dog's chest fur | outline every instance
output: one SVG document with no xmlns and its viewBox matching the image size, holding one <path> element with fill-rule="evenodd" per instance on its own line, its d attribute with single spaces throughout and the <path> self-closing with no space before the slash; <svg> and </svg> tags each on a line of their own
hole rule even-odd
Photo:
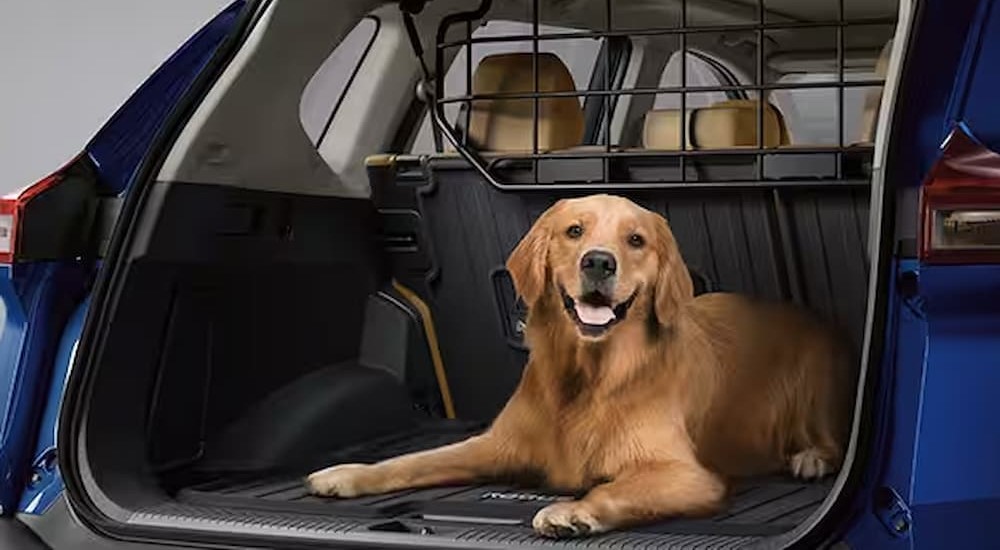
<svg viewBox="0 0 1000 550">
<path fill-rule="evenodd" d="M 643 322 L 617 326 L 615 337 L 598 344 L 582 344 L 573 327 L 563 321 L 566 314 L 547 303 L 534 309 L 529 320 L 527 336 L 532 350 L 528 365 L 517 392 L 493 428 L 515 442 L 528 470 L 545 477 L 547 484 L 560 489 L 583 490 L 618 476 L 623 471 L 642 463 L 655 462 L 668 458 L 672 449 L 688 446 L 677 439 L 687 437 L 676 426 L 683 423 L 683 414 L 675 393 L 676 387 L 658 340 Z"/>
<path fill-rule="evenodd" d="M 614 477 L 628 466 L 657 459 L 669 436 L 669 402 L 657 398 L 662 407 L 650 407 L 650 396 L 643 394 L 656 392 L 655 388 L 643 387 L 640 380 L 631 378 L 624 365 L 611 364 L 599 357 L 578 357 L 564 369 L 550 369 L 540 376 L 538 393 L 532 392 L 536 401 L 528 408 L 545 412 L 535 421 L 534 446 L 539 455 L 534 460 L 551 486 L 566 489 L 585 489 Z M 641 368 L 638 364 L 627 368 Z"/>
<path fill-rule="evenodd" d="M 614 477 L 624 466 L 641 460 L 643 456 L 651 454 L 646 444 L 633 428 L 629 412 L 616 407 L 591 403 L 588 408 L 586 395 L 580 394 L 580 401 L 563 407 L 553 418 L 547 429 L 548 445 L 543 446 L 545 456 L 543 461 L 546 480 L 551 486 L 567 489 L 585 489 Z"/>
</svg>

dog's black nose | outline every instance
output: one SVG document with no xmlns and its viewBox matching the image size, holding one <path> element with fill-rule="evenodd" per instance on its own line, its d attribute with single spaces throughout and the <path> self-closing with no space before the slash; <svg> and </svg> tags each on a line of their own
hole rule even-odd
<svg viewBox="0 0 1000 550">
<path fill-rule="evenodd" d="M 607 252 L 594 250 L 588 252 L 582 257 L 580 267 L 582 273 L 588 278 L 595 281 L 607 279 L 616 273 L 617 265 L 616 261 L 613 255 Z"/>
</svg>

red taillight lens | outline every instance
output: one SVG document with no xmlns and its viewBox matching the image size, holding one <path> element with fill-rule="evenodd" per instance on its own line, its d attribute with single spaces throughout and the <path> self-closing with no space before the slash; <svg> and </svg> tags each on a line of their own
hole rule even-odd
<svg viewBox="0 0 1000 550">
<path fill-rule="evenodd" d="M 942 147 L 942 155 L 931 170 L 922 188 L 921 203 L 922 220 L 920 258 L 926 263 L 963 264 L 1000 263 L 1000 155 L 990 150 L 974 139 L 962 125 L 951 132 Z"/>
<path fill-rule="evenodd" d="M 76 163 L 80 157 L 76 157 L 50 176 L 46 177 L 34 184 L 18 191 L 3 196 L 0 200 L 0 264 L 9 264 L 14 262 L 18 251 L 18 235 L 20 223 L 25 209 L 30 201 L 56 185 L 63 180 L 64 174 L 69 167 Z"/>
<path fill-rule="evenodd" d="M 9 263 L 13 253 L 13 240 L 14 218 L 13 214 L 0 214 L 0 263 Z"/>
</svg>

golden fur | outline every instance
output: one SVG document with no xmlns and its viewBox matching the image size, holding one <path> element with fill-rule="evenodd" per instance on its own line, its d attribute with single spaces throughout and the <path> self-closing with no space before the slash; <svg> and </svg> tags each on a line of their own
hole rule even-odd
<svg viewBox="0 0 1000 550">
<path fill-rule="evenodd" d="M 508 259 L 508 267 L 520 295 L 530 307 L 526 335 L 531 352 L 522 380 L 508 403 L 484 434 L 441 448 L 402 456 L 372 465 L 339 465 L 311 474 L 306 482 L 314 494 L 349 497 L 421 486 L 463 483 L 512 476 L 540 479 L 553 488 L 590 491 L 580 500 L 551 504 L 537 513 L 532 525 L 540 534 L 558 537 L 600 532 L 669 516 L 711 513 L 723 503 L 729 478 L 787 470 L 804 478 L 822 477 L 840 466 L 850 418 L 852 370 L 838 339 L 819 321 L 789 305 L 762 304 L 734 294 L 715 293 L 694 297 L 691 281 L 667 221 L 621 197 L 597 195 L 559 202 L 543 214 Z M 618 263 L 612 303 L 619 304 L 635 295 L 625 318 L 598 336 L 583 334 L 567 308 L 561 289 L 572 299 L 581 285 L 580 257 L 594 248 L 613 254 Z M 578 225 L 583 235 L 567 234 L 571 225 Z"/>
</svg>

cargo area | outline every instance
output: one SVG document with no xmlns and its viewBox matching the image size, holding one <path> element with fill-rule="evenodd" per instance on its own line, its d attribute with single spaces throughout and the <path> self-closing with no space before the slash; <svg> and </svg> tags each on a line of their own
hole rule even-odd
<svg viewBox="0 0 1000 550">
<path fill-rule="evenodd" d="M 463 439 L 486 428 L 516 387 L 529 352 L 522 339 L 526 312 L 503 262 L 537 217 L 559 199 L 597 193 L 622 195 L 667 217 L 698 293 L 737 292 L 800 304 L 840 328 L 859 362 L 865 337 L 870 268 L 875 119 L 894 27 L 895 3 L 858 16 L 872 32 L 854 34 L 841 5 L 797 18 L 758 22 L 757 4 L 738 2 L 740 18 L 701 21 L 712 32 L 769 33 L 783 21 L 803 37 L 826 20 L 836 39 L 820 45 L 805 39 L 795 51 L 756 52 L 756 84 L 692 84 L 685 49 L 701 39 L 681 25 L 681 60 L 668 67 L 677 44 L 646 43 L 645 57 L 667 50 L 654 69 L 625 62 L 643 43 L 623 47 L 607 37 L 586 83 L 560 81 L 571 61 L 513 64 L 487 51 L 475 55 L 475 64 L 515 80 L 534 71 L 558 98 L 507 97 L 445 102 L 459 91 L 442 70 L 438 75 L 437 126 L 419 101 L 379 136 L 352 144 L 363 155 L 334 176 L 331 147 L 303 141 L 278 117 L 260 122 L 239 109 L 272 101 L 299 110 L 300 94 L 238 95 L 268 85 L 267 70 L 246 70 L 191 133 L 183 135 L 145 196 L 123 256 L 93 366 L 79 444 L 83 484 L 111 519 L 136 533 L 222 540 L 235 535 L 306 544 L 337 542 L 382 546 L 517 548 L 552 546 L 598 548 L 740 548 L 787 534 L 814 518 L 835 485 L 833 476 L 813 483 L 780 476 L 738 481 L 723 511 L 709 518 L 677 519 L 580 540 L 551 542 L 532 533 L 531 518 L 545 504 L 574 495 L 554 494 L 543 487 L 496 484 L 431 488 L 353 499 L 324 499 L 307 495 L 301 478 L 314 469 L 338 463 L 370 462 Z M 829 90 L 841 105 L 824 135 L 809 117 L 826 95 L 800 103 L 778 97 L 800 82 L 762 68 L 766 60 L 803 79 L 806 90 Z M 324 27 L 304 6 L 285 7 L 284 18 L 273 18 L 271 34 L 286 37 Z M 533 115 L 552 131 L 536 136 L 510 123 L 509 108 L 569 98 L 570 110 L 535 107 Z M 397 6 L 372 11 L 403 53 L 412 57 Z M 610 100 L 608 94 L 575 97 L 580 88 L 598 92 L 619 73 L 636 89 L 652 89 Z M 440 19 L 460 8 L 432 2 L 416 25 L 430 41 Z M 445 55 L 429 41 L 426 49 L 471 79 L 473 55 Z M 520 8 L 494 7 L 489 19 L 531 21 Z M 356 181 L 368 192 L 332 192 L 322 185 Z M 678 71 L 673 91 L 657 90 L 657 80 L 669 70 Z M 330 51 L 313 44 L 309 72 Z M 302 40 L 278 50 L 289 57 L 308 48 Z M 225 154 L 208 155 L 220 140 L 229 144 Z M 485 98 L 503 86 L 480 83 Z M 390 59 L 373 37 L 376 59 Z M 567 136 L 560 130 L 580 123 L 581 131 Z M 470 41 L 473 24 L 458 18 Z M 579 19 L 562 23 L 586 28 Z"/>
<path fill-rule="evenodd" d="M 409 164 L 401 158 L 391 165 L 370 167 L 376 200 L 307 198 L 202 185 L 156 184 L 162 214 L 130 268 L 128 295 L 142 299 L 123 299 L 108 332 L 110 353 L 94 386 L 87 442 L 96 480 L 115 498 L 138 503 L 130 518 L 135 521 L 208 521 L 216 527 L 247 521 L 303 536 L 335 530 L 339 534 L 404 533 L 432 540 L 489 541 L 504 545 L 542 544 L 529 529 L 533 513 L 556 497 L 541 487 L 476 486 L 438 488 L 347 500 L 307 496 L 300 478 L 328 464 L 372 461 L 456 441 L 483 429 L 513 390 L 527 355 L 518 330 L 525 313 L 514 293 L 502 261 L 537 214 L 568 191 L 509 195 L 483 184 L 455 159 Z M 819 187 L 630 193 L 630 197 L 669 216 L 699 292 L 734 290 L 785 299 L 798 299 L 843 326 L 859 346 L 865 301 L 867 190 L 863 182 L 843 182 Z M 586 541 L 607 548 L 626 540 L 672 549 L 680 540 L 694 549 L 723 543 L 737 546 L 789 531 L 819 508 L 833 480 L 811 483 L 778 477 L 745 481 L 735 489 L 724 512 L 712 518 L 677 520 Z M 431 311 L 443 373 L 437 373 L 424 324 Z M 453 403 L 445 407 L 438 374 L 443 374 Z M 433 174 L 434 185 L 413 183 L 424 169 Z M 291 231 L 294 242 L 277 237 Z M 427 286 L 428 271 L 439 275 Z"/>
</svg>

